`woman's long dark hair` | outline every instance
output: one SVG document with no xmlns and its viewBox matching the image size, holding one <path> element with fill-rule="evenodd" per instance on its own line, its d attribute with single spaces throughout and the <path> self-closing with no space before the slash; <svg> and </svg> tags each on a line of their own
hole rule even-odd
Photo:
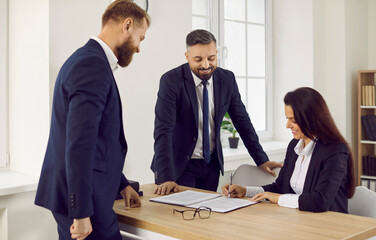
<svg viewBox="0 0 376 240">
<path fill-rule="evenodd" d="M 300 129 L 305 136 L 311 139 L 317 139 L 314 141 L 320 141 L 324 143 L 335 144 L 342 143 L 347 146 L 349 153 L 349 158 L 347 166 L 348 178 L 347 182 L 348 192 L 348 199 L 353 196 L 355 189 L 355 183 L 354 170 L 353 155 L 349 145 L 341 134 L 336 126 L 325 101 L 319 92 L 309 87 L 303 87 L 295 90 L 296 91 L 289 92 L 285 95 L 284 100 L 285 105 L 291 106 L 293 110 L 295 120 Z"/>
</svg>

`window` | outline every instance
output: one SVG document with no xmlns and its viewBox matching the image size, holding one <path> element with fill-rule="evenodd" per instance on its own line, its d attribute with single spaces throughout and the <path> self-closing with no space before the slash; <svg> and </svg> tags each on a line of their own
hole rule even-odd
<svg viewBox="0 0 376 240">
<path fill-rule="evenodd" d="M 0 1 L 0 53 L 1 51 L 0 58 L 0 167 L 3 167 L 7 165 L 8 139 L 8 87 L 7 83 L 8 75 L 8 6 L 7 1 Z"/>
<path fill-rule="evenodd" d="M 271 6 L 271 0 L 192 0 L 192 29 L 202 28 L 212 32 L 217 37 L 219 52 L 219 66 L 234 72 L 243 101 L 251 118 L 253 124 L 261 139 L 266 140 L 272 138 L 272 67 Z"/>
</svg>

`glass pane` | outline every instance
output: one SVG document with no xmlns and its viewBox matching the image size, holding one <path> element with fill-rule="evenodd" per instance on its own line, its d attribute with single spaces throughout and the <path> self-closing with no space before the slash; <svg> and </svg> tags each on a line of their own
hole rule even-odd
<svg viewBox="0 0 376 240">
<path fill-rule="evenodd" d="M 236 20 L 245 21 L 245 0 L 225 0 L 224 3 L 224 15 L 225 19 Z"/>
<path fill-rule="evenodd" d="M 248 112 L 254 127 L 257 131 L 265 131 L 266 129 L 266 88 L 265 79 L 248 79 L 248 97 L 247 106 Z"/>
<path fill-rule="evenodd" d="M 234 72 L 236 76 L 245 76 L 246 61 L 245 44 L 246 44 L 245 39 L 245 24 L 227 21 L 225 21 L 225 35 L 224 46 L 227 47 L 227 54 L 225 53 L 225 57 L 224 62 L 225 68 L 230 70 Z"/>
<path fill-rule="evenodd" d="M 192 14 L 202 15 L 207 16 L 209 16 L 209 0 L 192 0 Z"/>
<path fill-rule="evenodd" d="M 245 78 L 241 78 L 237 77 L 236 79 L 239 90 L 241 97 L 241 99 L 244 105 L 248 104 L 247 103 L 246 92 L 246 80 Z"/>
<path fill-rule="evenodd" d="M 192 30 L 199 29 L 204 29 L 210 31 L 210 22 L 208 18 L 200 17 L 193 16 L 192 19 Z"/>
<path fill-rule="evenodd" d="M 265 0 L 248 0 L 247 5 L 247 21 L 250 22 L 255 23 L 259 23 L 264 24 L 265 22 Z"/>
<path fill-rule="evenodd" d="M 266 55 L 265 48 L 265 26 L 249 25 L 248 26 L 248 76 L 256 77 L 265 77 L 265 67 L 266 63 L 265 56 Z"/>
</svg>

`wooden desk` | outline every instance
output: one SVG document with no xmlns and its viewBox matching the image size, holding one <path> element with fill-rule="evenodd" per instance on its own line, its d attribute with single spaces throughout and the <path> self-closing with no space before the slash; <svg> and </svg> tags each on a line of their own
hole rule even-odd
<svg viewBox="0 0 376 240">
<path fill-rule="evenodd" d="M 316 213 L 299 211 L 299 210 L 282 207 L 268 202 L 264 202 L 224 214 L 213 212 L 209 219 L 201 219 L 197 217 L 193 220 L 189 221 L 183 220 L 181 214 L 173 214 L 172 209 L 187 209 L 182 207 L 152 202 L 148 202 L 150 198 L 157 197 L 153 192 L 156 186 L 154 183 L 141 186 L 141 190 L 145 193 L 142 199 L 142 207 L 136 209 L 124 210 L 124 200 L 117 200 L 114 205 L 114 209 L 118 216 L 118 221 L 130 225 L 169 236 L 181 239 L 291 239 L 366 239 L 376 235 L 376 219 L 363 217 L 352 215 L 333 212 Z M 185 187 L 180 187 L 181 190 L 192 189 Z"/>
</svg>

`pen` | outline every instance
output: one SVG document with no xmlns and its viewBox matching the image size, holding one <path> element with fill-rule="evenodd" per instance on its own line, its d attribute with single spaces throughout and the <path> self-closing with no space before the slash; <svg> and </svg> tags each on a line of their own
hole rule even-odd
<svg viewBox="0 0 376 240">
<path fill-rule="evenodd" d="M 228 194 L 228 198 L 232 197 L 230 195 L 230 187 L 232 184 L 232 171 L 230 174 L 230 178 L 228 190 L 229 191 Z"/>
</svg>

